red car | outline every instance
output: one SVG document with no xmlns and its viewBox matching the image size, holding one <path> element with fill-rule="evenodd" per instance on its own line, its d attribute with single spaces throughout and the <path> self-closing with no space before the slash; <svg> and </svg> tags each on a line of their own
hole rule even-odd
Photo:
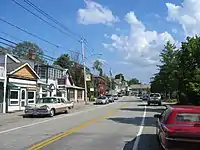
<svg viewBox="0 0 200 150">
<path fill-rule="evenodd" d="M 200 150 L 200 107 L 198 106 L 191 106 L 171 105 L 173 106 L 168 106 L 161 114 L 157 114 L 153 117 L 157 118 L 156 127 L 156 133 L 159 141 L 164 150 Z"/>
</svg>

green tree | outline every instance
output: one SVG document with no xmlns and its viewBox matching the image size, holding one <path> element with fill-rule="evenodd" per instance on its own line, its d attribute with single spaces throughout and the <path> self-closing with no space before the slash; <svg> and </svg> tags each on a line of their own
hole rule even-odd
<svg viewBox="0 0 200 150">
<path fill-rule="evenodd" d="M 178 56 L 179 62 L 179 66 L 178 64 L 179 69 L 177 75 L 179 82 L 179 97 L 181 101 L 181 103 L 188 103 L 199 104 L 200 102 L 200 57 L 200 50 L 199 52 L 200 46 L 200 37 L 196 36 L 194 37 L 187 37 L 186 41 L 181 43 L 183 44 L 182 45 L 179 52 L 179 58 Z M 181 98 L 182 96 L 182 100 Z"/>
<path fill-rule="evenodd" d="M 138 79 L 134 78 L 132 78 L 132 79 L 128 81 L 128 84 L 129 86 L 133 84 L 141 84 Z"/>
<path fill-rule="evenodd" d="M 97 60 L 96 60 L 93 65 L 93 70 L 95 70 L 99 72 L 99 76 L 103 76 L 103 68 L 102 70 L 103 63 L 101 61 Z"/>
<path fill-rule="evenodd" d="M 21 42 L 16 45 L 13 49 L 12 55 L 13 54 L 21 58 L 26 58 L 30 59 L 29 56 L 30 52 L 31 53 L 35 55 L 35 60 L 40 61 L 44 61 L 43 56 L 43 51 L 37 44 L 26 41 L 22 42 Z"/>
<path fill-rule="evenodd" d="M 158 65 L 159 71 L 160 72 L 156 74 L 151 83 L 151 91 L 156 92 L 160 92 L 165 94 L 166 97 L 168 94 L 169 98 L 170 98 L 173 92 L 178 90 L 178 80 L 176 76 L 178 71 L 177 68 L 178 63 L 177 58 L 178 52 L 177 52 L 175 44 L 172 44 L 168 41 L 164 47 L 160 55 L 160 59 L 161 65 Z"/>
<path fill-rule="evenodd" d="M 56 65 L 58 65 L 62 67 L 62 68 L 69 69 L 72 65 L 73 63 L 70 59 L 70 58 L 68 54 L 63 54 L 59 57 L 58 57 L 56 61 L 55 60 L 53 64 Z"/>
</svg>

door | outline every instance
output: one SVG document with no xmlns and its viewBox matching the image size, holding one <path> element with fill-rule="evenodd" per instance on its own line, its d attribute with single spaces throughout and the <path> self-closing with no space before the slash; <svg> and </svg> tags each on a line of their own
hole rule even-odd
<svg viewBox="0 0 200 150">
<path fill-rule="evenodd" d="M 60 107 L 60 111 L 62 112 L 66 111 L 66 107 L 67 105 L 63 102 L 62 98 L 58 98 L 58 102 Z"/>
<path fill-rule="evenodd" d="M 20 92 L 20 110 L 24 110 L 26 105 L 27 105 L 27 93 L 26 89 L 21 89 Z"/>
</svg>

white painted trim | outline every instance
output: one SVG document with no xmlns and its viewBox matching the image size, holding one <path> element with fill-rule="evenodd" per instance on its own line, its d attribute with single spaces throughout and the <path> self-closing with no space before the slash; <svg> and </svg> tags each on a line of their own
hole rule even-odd
<svg viewBox="0 0 200 150">
<path fill-rule="evenodd" d="M 20 90 L 15 90 L 11 89 L 10 92 L 10 96 L 12 91 L 14 92 L 17 91 L 18 93 L 18 99 L 13 99 L 9 98 L 9 106 L 19 106 L 19 100 L 20 96 Z M 11 104 L 11 101 L 17 101 L 18 103 L 16 104 Z"/>
<path fill-rule="evenodd" d="M 20 60 L 17 59 L 10 54 L 7 54 L 7 56 L 15 62 L 18 63 L 20 63 Z"/>
<path fill-rule="evenodd" d="M 36 85 L 36 81 L 27 80 L 17 79 L 13 78 L 9 78 L 9 82 L 22 84 L 35 85 Z"/>
<path fill-rule="evenodd" d="M 36 76 L 39 80 L 40 78 L 38 75 L 32 68 L 28 63 L 26 63 L 17 68 L 13 71 L 8 74 L 13 74 L 19 70 L 27 65 Z"/>
</svg>

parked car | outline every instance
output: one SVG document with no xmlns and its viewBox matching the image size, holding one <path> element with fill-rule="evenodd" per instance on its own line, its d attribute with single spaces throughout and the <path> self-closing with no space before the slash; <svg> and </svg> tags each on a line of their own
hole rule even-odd
<svg viewBox="0 0 200 150">
<path fill-rule="evenodd" d="M 118 96 L 117 95 L 113 95 L 114 99 L 114 100 L 118 100 Z"/>
<path fill-rule="evenodd" d="M 147 99 L 148 101 L 148 96 L 149 98 L 148 94 L 144 94 L 142 98 L 142 100 L 146 101 Z"/>
<path fill-rule="evenodd" d="M 189 106 L 171 105 L 173 106 L 168 106 L 161 114 L 157 114 L 153 117 L 157 118 L 156 127 L 157 127 L 156 132 L 156 134 L 161 145 L 165 150 L 179 150 L 177 149 L 186 150 L 199 150 L 200 144 L 200 107 L 198 106 Z"/>
<path fill-rule="evenodd" d="M 116 94 L 119 96 L 117 97 L 123 97 L 123 94 L 121 93 Z"/>
<path fill-rule="evenodd" d="M 108 98 L 109 102 L 112 102 L 110 103 L 114 102 L 114 96 L 113 98 L 112 94 L 107 94 L 105 96 Z"/>
<path fill-rule="evenodd" d="M 69 109 L 73 109 L 74 107 L 74 101 L 72 101 L 66 98 L 63 99 L 67 102 L 65 103 L 68 103 L 68 107 Z"/>
<path fill-rule="evenodd" d="M 137 99 L 141 99 L 142 94 L 137 94 Z"/>
<path fill-rule="evenodd" d="M 159 93 L 151 93 L 149 96 L 148 100 L 147 101 L 148 105 L 154 104 L 158 104 L 160 107 L 162 105 L 161 96 Z"/>
<path fill-rule="evenodd" d="M 48 115 L 52 117 L 57 113 L 68 113 L 69 107 L 73 106 L 63 98 L 59 97 L 44 97 L 46 98 L 41 98 L 37 100 L 36 104 L 32 104 L 25 106 L 25 116 L 29 116 L 31 115 L 35 116 L 42 115 Z"/>
<path fill-rule="evenodd" d="M 109 102 L 108 98 L 105 96 L 101 96 L 96 99 L 96 104 L 108 104 Z"/>
</svg>

